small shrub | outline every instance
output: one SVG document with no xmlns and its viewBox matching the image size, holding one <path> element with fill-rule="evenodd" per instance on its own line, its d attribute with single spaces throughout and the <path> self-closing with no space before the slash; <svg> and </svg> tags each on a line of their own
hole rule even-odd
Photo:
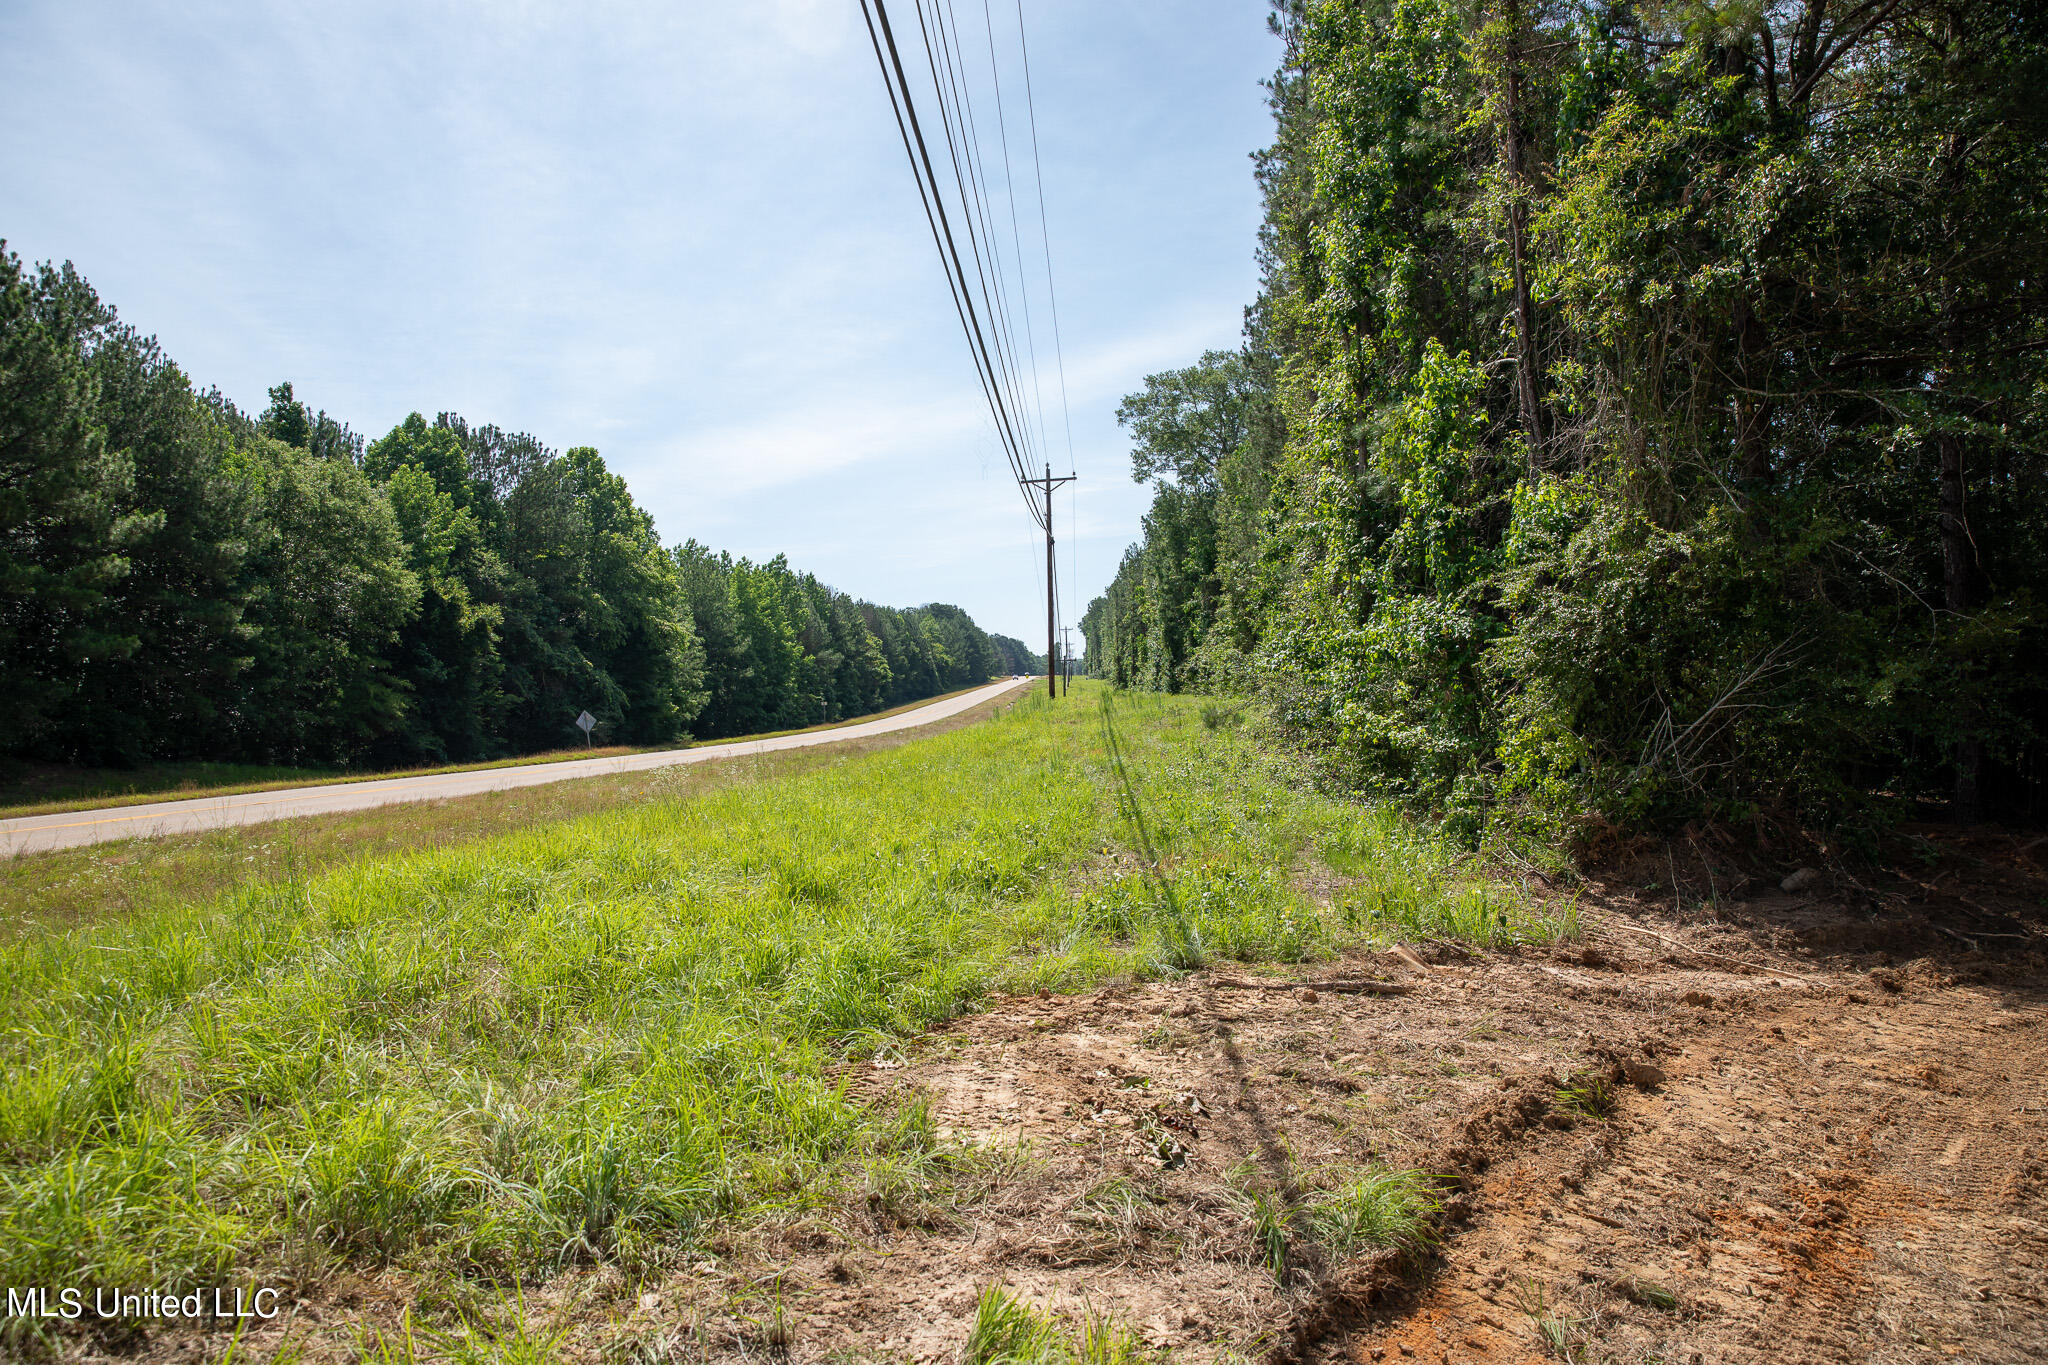
<svg viewBox="0 0 2048 1365">
<path fill-rule="evenodd" d="M 1590 1121 L 1604 1120 L 1612 1114 L 1617 1098 L 1615 1085 L 1604 1073 L 1584 1072 L 1574 1077 L 1569 1085 L 1555 1090 L 1553 1102 L 1556 1109 L 1575 1118 Z"/>
</svg>

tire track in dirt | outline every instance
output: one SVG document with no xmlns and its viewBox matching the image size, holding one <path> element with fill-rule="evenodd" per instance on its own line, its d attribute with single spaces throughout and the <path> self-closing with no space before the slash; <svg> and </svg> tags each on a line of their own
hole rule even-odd
<svg viewBox="0 0 2048 1365">
<path fill-rule="evenodd" d="M 1668 1078 L 1656 1094 L 1625 1093 L 1612 1119 L 1536 1139 L 1487 1173 L 1474 1189 L 1477 1213 L 1421 1286 L 1387 1316 L 1325 1341 L 1317 1355 L 1355 1360 L 1652 1362 L 2034 1361 L 2048 1358 L 2048 1204 L 2042 1169 L 2048 1146 L 2048 993 L 1948 986 L 1931 971 L 1864 990 L 1761 992 L 1744 1013 L 1692 1033 L 1660 1059 Z"/>
</svg>

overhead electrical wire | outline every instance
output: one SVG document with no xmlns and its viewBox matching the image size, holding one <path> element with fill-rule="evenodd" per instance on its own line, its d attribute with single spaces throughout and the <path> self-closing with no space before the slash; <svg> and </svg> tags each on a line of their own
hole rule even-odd
<svg viewBox="0 0 2048 1365">
<path fill-rule="evenodd" d="M 1040 215 L 1042 241 L 1060 387 L 1062 413 L 1070 462 L 1073 456 L 1070 410 L 1068 404 L 1057 304 L 1049 242 L 1049 230 L 1035 116 L 1035 106 L 1021 0 L 1017 0 L 1018 34 L 1032 145 L 1035 184 Z"/>
<path fill-rule="evenodd" d="M 1048 536 L 1047 588 L 1055 624 L 1064 627 L 1058 567 L 1051 559 L 1052 490 L 1060 482 L 1037 479 L 1031 470 L 1044 457 L 1050 479 L 1047 424 L 1015 170 L 1012 164 L 991 0 L 982 0 L 1004 196 L 1007 202 L 1016 306 L 1000 230 L 1001 209 L 992 205 L 990 161 L 980 143 L 966 33 L 960 26 L 955 0 L 910 0 L 939 119 L 937 139 L 928 139 L 904 55 L 884 0 L 861 0 L 862 12 L 920 199 L 997 436 L 1033 523 Z M 1017 40 L 1027 111 L 1045 282 L 1067 453 L 1072 462 L 1074 449 L 1042 167 L 1022 2 L 1016 0 Z M 1020 313 L 1025 345 L 1021 358 L 1016 343 Z M 938 165 L 952 172 L 950 196 Z M 943 159 L 934 156 L 934 141 L 942 142 Z M 1069 544 L 1070 578 L 1076 548 Z"/>
<path fill-rule="evenodd" d="M 939 103 L 956 185 L 965 211 L 966 234 L 992 318 L 997 341 L 996 352 L 1013 413 L 1023 411 L 1014 338 L 1006 303 L 1007 286 L 1002 271 L 999 239 L 988 218 L 986 181 L 973 114 L 972 99 L 956 39 L 957 20 L 947 29 L 952 0 L 945 0 L 945 9 L 932 0 L 930 26 L 926 27 L 925 0 L 914 0 L 927 50 L 928 65 Z M 1035 460 L 1028 421 L 1018 433 L 1027 462 Z"/>
<path fill-rule="evenodd" d="M 1004 271 L 1001 237 L 989 218 L 992 196 L 988 190 L 987 157 L 981 153 L 971 83 L 967 73 L 965 41 L 953 0 L 944 0 L 944 15 L 951 28 L 951 49 L 957 72 L 956 99 L 965 116 L 970 165 L 974 168 L 983 233 L 991 245 L 992 272 L 999 284 L 996 302 L 1012 363 L 1019 375 L 1011 310 L 1006 299 L 1011 285 Z M 1030 290 L 1024 267 L 1024 244 L 1016 213 L 1015 180 L 1008 151 L 1006 114 L 1003 106 L 999 66 L 996 59 L 991 16 L 985 0 L 984 15 L 990 60 L 990 72 L 1003 166 L 1004 190 L 1009 209 L 1018 302 L 1022 310 L 1033 397 L 1030 407 L 1037 411 L 1039 452 L 1044 451 L 1043 411 L 1036 366 L 1035 341 L 1030 321 Z M 1013 391 L 1018 409 L 1025 409 L 1024 394 Z M 934 19 L 939 19 L 938 0 L 933 0 Z"/>
<path fill-rule="evenodd" d="M 1035 102 L 1022 5 L 1022 0 L 1016 0 L 1017 28 L 1034 170 L 1034 186 L 1039 210 L 1043 256 L 1058 378 L 1062 420 L 1070 467 L 1075 467 L 1070 408 L 1064 371 L 1063 347 L 1050 249 L 1049 225 L 1035 113 Z M 1070 572 L 1075 570 L 1078 536 L 1069 536 Z M 1070 484 L 1070 526 L 1076 525 L 1075 490 Z"/>
<path fill-rule="evenodd" d="M 1017 215 L 1017 199 L 1007 136 L 1007 123 L 993 31 L 993 20 L 989 0 L 983 0 L 992 87 L 995 94 L 1000 144 L 1003 158 L 1005 194 L 1009 206 L 1013 241 L 1017 245 L 1019 294 L 1023 309 L 1028 358 L 1030 365 L 1041 449 L 1046 448 L 1043 395 L 1040 385 L 1035 343 L 1035 329 L 1032 325 L 1029 288 L 1025 278 L 1023 258 L 1023 236 Z M 1022 30 L 1020 21 L 1019 35 L 1021 46 Z M 1048 291 L 1051 282 L 1048 272 Z"/>
<path fill-rule="evenodd" d="M 1001 373 L 991 354 L 991 343 L 981 323 L 981 312 L 990 311 L 984 288 L 983 308 L 978 310 L 945 203 L 943 188 L 934 167 L 884 0 L 860 0 L 873 48 L 883 74 L 902 141 L 913 171 L 932 236 L 946 270 L 948 285 L 999 437 L 1031 517 L 1041 529 L 1046 529 L 1046 515 L 1024 484 L 1028 476 L 1024 442 L 1004 400 Z"/>
</svg>

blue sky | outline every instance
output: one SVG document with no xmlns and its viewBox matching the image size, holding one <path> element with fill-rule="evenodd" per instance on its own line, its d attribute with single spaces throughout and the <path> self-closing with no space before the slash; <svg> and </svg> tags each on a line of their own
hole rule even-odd
<svg viewBox="0 0 2048 1365">
<path fill-rule="evenodd" d="M 26 259 L 71 259 L 130 323 L 155 334 L 192 377 L 255 412 L 277 380 L 374 438 L 415 409 L 530 431 L 554 446 L 595 445 L 654 516 L 665 542 L 696 539 L 757 558 L 780 552 L 839 588 L 889 605 L 956 601 L 987 627 L 1043 644 L 1042 542 L 1019 502 L 974 377 L 854 0 L 744 0 L 737 4 L 198 3 L 169 7 L 96 0 L 7 0 L 0 8 L 0 235 Z M 1113 408 L 1147 374 L 1233 344 L 1255 285 L 1256 196 L 1248 156 L 1270 133 L 1260 82 L 1278 59 L 1261 0 L 1025 0 L 1078 485 L 1057 508 L 1066 621 L 1106 584 L 1145 507 Z M 1052 448 L 1066 465 L 1044 309 L 1038 339 Z M 962 26 L 978 34 L 980 5 L 962 0 Z M 996 0 L 997 37 L 1016 17 Z"/>
</svg>

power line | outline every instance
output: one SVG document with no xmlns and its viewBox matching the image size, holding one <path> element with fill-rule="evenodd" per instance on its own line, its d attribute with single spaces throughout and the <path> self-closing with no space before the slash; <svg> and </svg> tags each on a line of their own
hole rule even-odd
<svg viewBox="0 0 2048 1365">
<path fill-rule="evenodd" d="M 1000 143 L 1003 157 L 1005 190 L 1010 212 L 1013 242 L 1017 245 L 1019 296 L 1023 307 L 1028 354 L 1031 366 L 1034 402 L 1039 428 L 1041 450 L 1047 443 L 1044 427 L 1044 406 L 1035 347 L 1035 329 L 1032 323 L 1029 286 L 1025 277 L 1021 228 L 1017 216 L 1017 199 L 1007 138 L 1007 123 L 993 33 L 993 21 L 989 0 L 983 0 L 985 26 L 988 42 L 992 87 L 995 93 Z M 1052 282 L 1048 273 L 1048 291 Z M 1069 445 L 1070 462 L 1072 453 L 1070 440 Z"/>
<path fill-rule="evenodd" d="M 1043 528 L 1038 507 L 1025 489 L 1026 475 L 1021 443 L 1002 399 L 1000 384 L 956 242 L 942 192 L 917 113 L 884 0 L 861 0 L 864 16 L 906 152 L 934 240 L 946 270 L 948 284 L 991 415 L 1033 520 Z"/>
<path fill-rule="evenodd" d="M 989 248 L 989 274 L 993 279 L 992 304 L 1008 365 L 1007 376 L 1014 411 L 1024 412 L 1014 334 L 1007 301 L 1008 284 L 1003 271 L 1000 238 L 989 218 L 986 158 L 981 155 L 971 87 L 964 55 L 965 49 L 952 0 L 944 0 L 944 10 L 933 0 L 932 11 L 933 25 L 940 34 L 940 52 L 947 70 L 947 83 L 953 92 L 954 105 L 953 124 L 962 128 L 962 147 L 968 166 L 967 185 L 974 190 L 974 214 L 981 222 L 981 234 Z M 1021 291 L 1021 238 L 1017 236 L 1013 228 Z M 1028 421 L 1022 434 L 1029 454 L 1031 432 Z M 1000 122 L 1000 85 L 996 89 Z"/>
<path fill-rule="evenodd" d="M 957 233 L 884 0 L 861 0 L 862 10 L 903 143 L 983 392 L 1020 492 L 1046 541 L 1048 689 L 1053 692 L 1062 616 L 1053 521 L 1054 491 L 1075 481 L 1076 475 L 1054 476 L 1048 458 L 1041 478 L 1027 472 L 1031 454 L 1048 443 L 1016 190 L 989 0 L 982 1 L 1012 238 L 1018 302 L 1023 315 L 1033 404 L 1026 404 L 1000 237 L 991 214 L 988 178 L 955 0 L 912 0 L 959 211 Z M 1073 447 L 1039 149 L 1022 8 L 1018 0 L 1018 36 L 1030 122 L 1035 185 L 1069 459 Z M 1028 417 L 1036 410 L 1037 443 Z M 966 237 L 968 252 L 959 250 L 959 237 Z"/>
<path fill-rule="evenodd" d="M 976 161 L 977 139 L 970 135 L 971 107 L 960 87 L 952 43 L 943 22 L 943 12 L 933 3 L 931 25 L 927 27 L 924 0 L 914 1 L 939 108 L 955 185 L 962 205 L 964 227 L 990 317 L 994 351 L 1013 409 L 1021 408 L 1014 375 L 1013 342 L 1006 350 L 1007 318 L 1003 305 L 1000 270 L 994 234 L 989 228 L 984 200 L 984 184 Z M 1024 458 L 1031 458 L 1028 425 L 1020 437 Z M 933 28 L 938 30 L 939 42 L 932 42 Z M 949 87 L 953 97 L 950 105 L 946 97 Z M 940 74 L 941 63 L 946 68 L 943 81 Z M 995 278 L 996 288 L 990 289 L 991 275 Z M 962 153 L 967 163 L 963 174 Z"/>
<path fill-rule="evenodd" d="M 1050 247 L 1049 226 L 1035 113 L 1035 97 L 1031 79 L 1027 40 L 1021 0 L 1016 0 L 1019 46 L 1026 95 L 1034 173 L 1034 181 L 1041 225 L 1041 237 L 1060 391 L 1062 418 L 1070 466 L 1075 466 L 1070 409 L 1064 372 L 1063 349 Z M 1076 493 L 1070 489 L 1070 525 L 1077 525 L 1073 502 Z M 1070 543 L 1070 569 L 1078 550 Z"/>
<path fill-rule="evenodd" d="M 1018 31 L 1029 117 L 1036 189 L 1041 221 L 1041 232 L 1060 386 L 1062 412 L 1070 463 L 1073 457 L 1073 447 L 1057 306 L 1049 243 L 1049 232 L 1035 114 L 1035 101 L 1031 79 L 1021 0 L 1017 0 Z"/>
<path fill-rule="evenodd" d="M 943 32 L 943 15 L 935 1 L 932 19 L 927 21 L 922 0 L 915 0 L 934 95 L 939 104 L 948 157 L 964 216 L 961 223 L 975 264 L 974 281 L 981 286 L 982 307 L 977 308 L 942 186 L 934 167 L 884 0 L 873 0 L 872 14 L 863 0 L 863 11 L 904 142 L 948 278 L 992 414 L 1021 490 L 1032 443 L 1028 426 L 1018 430 L 1023 401 L 1017 387 L 1013 345 L 1004 347 L 1008 327 L 995 240 L 979 190 L 984 180 L 976 162 L 970 109 L 956 110 L 946 97 L 951 83 L 957 99 L 961 94 L 959 64 Z M 884 59 L 874 31 L 878 20 L 890 54 Z M 991 288 L 989 265 L 996 264 L 996 288 Z M 938 75 L 941 54 L 945 59 L 947 79 Z M 940 42 L 931 40 L 934 24 L 942 29 Z M 988 314 L 989 328 L 982 327 L 982 314 Z M 970 168 L 960 166 L 964 150 Z M 987 238 L 989 253 L 985 258 L 982 239 Z M 1036 521 L 1037 508 L 1027 497 Z"/>
</svg>

